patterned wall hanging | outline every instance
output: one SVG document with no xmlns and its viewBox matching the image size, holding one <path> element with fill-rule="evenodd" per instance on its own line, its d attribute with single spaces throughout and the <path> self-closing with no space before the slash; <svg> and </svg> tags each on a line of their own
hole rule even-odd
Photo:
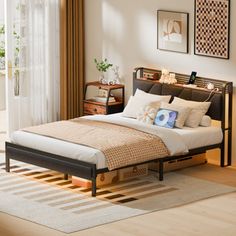
<svg viewBox="0 0 236 236">
<path fill-rule="evenodd" d="M 225 59 L 229 59 L 229 34 L 230 28 L 229 30 L 230 24 L 230 0 L 195 0 L 195 35 L 194 37 L 195 41 L 194 46 L 195 44 L 194 53 L 198 55 L 221 58 Z"/>
</svg>

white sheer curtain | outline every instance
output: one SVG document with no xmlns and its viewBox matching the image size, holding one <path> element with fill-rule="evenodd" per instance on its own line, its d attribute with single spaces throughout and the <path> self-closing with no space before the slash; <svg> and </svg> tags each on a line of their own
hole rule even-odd
<svg viewBox="0 0 236 236">
<path fill-rule="evenodd" d="M 22 54 L 22 61 L 25 55 L 25 74 L 29 99 L 29 114 L 31 121 L 31 125 L 35 125 L 54 121 L 59 118 L 59 92 L 60 86 L 59 69 L 60 71 L 59 62 L 59 0 L 22 0 L 25 5 L 25 20 L 21 20 L 24 25 L 25 23 L 25 43 L 26 47 L 25 54 Z"/>
</svg>

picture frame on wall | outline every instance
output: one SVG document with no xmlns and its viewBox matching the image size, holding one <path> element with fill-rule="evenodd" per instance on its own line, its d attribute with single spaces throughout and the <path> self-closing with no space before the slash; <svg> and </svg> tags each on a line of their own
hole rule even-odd
<svg viewBox="0 0 236 236">
<path fill-rule="evenodd" d="M 230 0 L 195 0 L 194 17 L 194 54 L 196 55 L 205 56 L 224 59 L 229 59 L 229 53 L 230 41 L 229 43 L 230 35 Z"/>
<path fill-rule="evenodd" d="M 189 13 L 181 12 L 169 11 L 161 10 L 157 10 L 157 49 L 182 53 L 188 53 L 189 47 Z"/>
</svg>

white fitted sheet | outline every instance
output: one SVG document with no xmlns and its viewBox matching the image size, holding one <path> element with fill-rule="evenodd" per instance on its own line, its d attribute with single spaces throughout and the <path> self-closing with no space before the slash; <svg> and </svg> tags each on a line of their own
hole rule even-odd
<svg viewBox="0 0 236 236">
<path fill-rule="evenodd" d="M 11 141 L 16 144 L 31 148 L 36 149 L 47 152 L 83 161 L 96 164 L 98 169 L 107 167 L 105 158 L 102 152 L 96 149 L 85 146 L 51 138 L 35 134 L 22 131 L 15 131 L 11 137 Z M 169 138 L 162 139 L 166 145 L 171 152 L 172 155 L 179 154 L 178 151 L 186 152 L 186 149 L 192 149 L 196 148 L 220 143 L 222 140 L 222 133 L 221 128 L 217 127 L 209 127 L 187 128 L 182 129 L 170 129 L 161 128 L 162 131 L 166 131 L 170 132 Z M 102 116 L 92 116 L 87 118 L 98 120 L 103 120 L 105 117 L 105 120 L 115 122 L 119 121 L 135 125 L 141 123 L 136 120 L 137 119 L 125 118 L 118 114 L 112 114 L 114 115 Z M 178 146 L 176 140 L 180 140 Z M 152 128 L 149 124 L 148 128 Z M 157 129 L 157 127 L 153 127 L 153 128 Z"/>
</svg>

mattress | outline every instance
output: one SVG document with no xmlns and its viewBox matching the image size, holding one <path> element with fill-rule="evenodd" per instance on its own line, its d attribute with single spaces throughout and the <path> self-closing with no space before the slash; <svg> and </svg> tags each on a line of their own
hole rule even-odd
<svg viewBox="0 0 236 236">
<path fill-rule="evenodd" d="M 96 164 L 98 169 L 105 168 L 107 167 L 105 157 L 102 152 L 96 149 L 86 146 L 80 145 L 35 134 L 22 131 L 15 131 L 11 137 L 11 141 L 16 144 L 50 153 L 91 163 Z M 222 134 L 221 128 L 212 126 L 210 127 L 187 128 L 179 129 L 171 129 L 160 128 L 159 130 L 163 130 L 170 132 L 169 137 L 165 138 L 164 142 L 169 149 L 174 147 L 176 144 L 175 140 L 178 139 L 181 145 L 182 141 L 188 150 L 210 145 L 221 143 L 223 135 Z M 122 117 L 119 113 L 106 116 L 91 116 L 86 118 L 98 120 L 106 118 L 106 121 L 113 122 L 124 122 L 135 125 L 135 124 L 140 123 L 136 119 L 126 118 Z M 175 151 L 172 150 L 172 155 L 176 155 Z"/>
</svg>

